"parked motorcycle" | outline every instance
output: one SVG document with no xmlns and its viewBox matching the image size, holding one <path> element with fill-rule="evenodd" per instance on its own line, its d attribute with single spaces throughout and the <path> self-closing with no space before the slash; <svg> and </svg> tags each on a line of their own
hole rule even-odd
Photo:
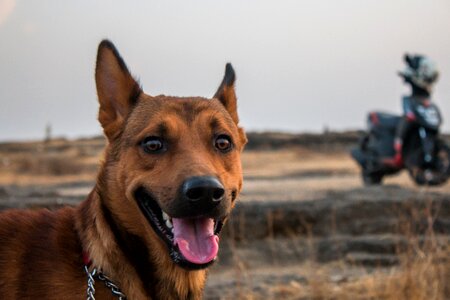
<svg viewBox="0 0 450 300">
<path fill-rule="evenodd" d="M 386 158 L 395 155 L 394 141 L 396 129 L 402 117 L 382 112 L 372 112 L 367 115 L 368 131 L 364 135 L 356 148 L 352 149 L 351 154 L 361 167 L 362 177 L 365 184 L 380 184 L 385 176 L 395 174 L 404 169 L 408 171 L 412 179 L 419 185 L 437 185 L 445 183 L 450 175 L 450 149 L 439 135 L 439 129 L 442 123 L 442 119 L 438 106 L 428 100 L 421 102 L 413 102 L 412 111 L 414 120 L 403 143 L 402 154 L 404 162 L 402 166 L 396 166 L 386 163 Z"/>
</svg>

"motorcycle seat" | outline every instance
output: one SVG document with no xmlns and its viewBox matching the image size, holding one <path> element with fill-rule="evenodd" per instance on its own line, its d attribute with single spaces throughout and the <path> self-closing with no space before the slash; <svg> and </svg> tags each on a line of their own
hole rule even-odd
<svg viewBox="0 0 450 300">
<path fill-rule="evenodd" d="M 368 121 L 373 126 L 378 127 L 395 130 L 397 126 L 401 119 L 401 116 L 396 115 L 388 113 L 380 112 L 370 112 L 368 116 Z"/>
</svg>

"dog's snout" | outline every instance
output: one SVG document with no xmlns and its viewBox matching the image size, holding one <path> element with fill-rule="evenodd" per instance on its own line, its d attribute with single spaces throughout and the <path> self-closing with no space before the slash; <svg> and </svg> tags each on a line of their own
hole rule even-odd
<svg viewBox="0 0 450 300">
<path fill-rule="evenodd" d="M 225 191 L 223 186 L 220 181 L 216 178 L 211 176 L 202 176 L 200 177 L 192 177 L 188 179 L 183 183 L 182 188 L 182 193 L 184 198 L 191 202 L 195 203 L 204 204 L 219 203 L 224 197 Z"/>
</svg>

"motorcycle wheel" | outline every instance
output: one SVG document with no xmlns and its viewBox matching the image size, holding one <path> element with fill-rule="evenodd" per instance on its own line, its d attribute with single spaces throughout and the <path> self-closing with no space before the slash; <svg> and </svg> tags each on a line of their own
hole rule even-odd
<svg viewBox="0 0 450 300">
<path fill-rule="evenodd" d="M 362 169 L 361 174 L 364 185 L 368 186 L 373 185 L 381 185 L 384 174 L 379 172 L 374 173 L 367 171 L 373 169 L 373 163 L 372 159 L 366 159 L 369 157 L 376 156 L 376 154 L 368 148 L 368 144 L 370 139 L 370 133 L 364 135 L 359 141 L 359 147 L 360 151 L 365 153 L 365 162 L 361 164 Z"/>
<path fill-rule="evenodd" d="M 417 167 L 408 169 L 410 175 L 413 180 L 419 185 L 431 185 L 429 186 L 439 185 L 445 183 L 450 175 L 450 149 L 442 140 L 438 140 L 436 145 L 437 149 L 436 154 L 436 166 L 432 169 L 421 169 Z"/>
<path fill-rule="evenodd" d="M 384 174 L 374 173 L 370 174 L 364 171 L 362 173 L 362 177 L 364 184 L 368 186 L 373 185 L 379 185 L 382 183 L 383 175 Z"/>
</svg>

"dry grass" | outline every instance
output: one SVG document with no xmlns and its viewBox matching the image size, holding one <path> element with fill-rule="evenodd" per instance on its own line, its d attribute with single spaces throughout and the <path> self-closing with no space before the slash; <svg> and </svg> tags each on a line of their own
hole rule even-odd
<svg viewBox="0 0 450 300">
<path fill-rule="evenodd" d="M 374 299 L 397 300 L 444 300 L 449 299 L 450 291 L 450 264 L 447 258 L 450 256 L 450 249 L 426 251 L 424 257 L 414 256 L 404 256 L 400 265 L 389 270 L 383 269 L 377 269 L 369 271 L 357 278 L 345 279 L 344 282 L 339 282 L 339 276 L 336 283 L 335 276 L 331 275 L 329 268 L 311 262 L 302 266 L 302 273 L 306 273 L 306 284 L 293 280 L 282 284 L 262 285 L 260 291 L 250 291 L 247 286 L 250 280 L 246 270 L 242 270 L 242 265 L 238 271 L 243 275 L 237 276 L 243 281 L 236 286 L 237 293 L 232 296 L 237 299 L 337 299 Z M 226 296 L 222 299 L 231 299 Z"/>
<path fill-rule="evenodd" d="M 429 209 L 422 212 L 412 212 L 405 219 L 404 226 L 399 227 L 399 233 L 408 237 L 407 247 L 398 253 L 400 264 L 392 268 L 377 268 L 367 269 L 357 265 L 350 265 L 342 261 L 329 265 L 316 263 L 314 253 L 306 263 L 293 262 L 293 266 L 281 267 L 272 261 L 274 268 L 264 267 L 257 270 L 248 269 L 245 259 L 234 254 L 234 269 L 230 271 L 236 283 L 222 299 L 380 299 L 417 300 L 434 299 L 439 300 L 450 299 L 450 246 L 439 244 L 437 235 L 432 231 L 434 218 Z M 272 151 L 248 151 L 243 154 L 245 177 L 257 177 L 257 180 L 246 180 L 242 200 L 269 199 L 309 199 L 312 195 L 331 189 L 359 187 L 358 169 L 346 153 L 329 154 L 299 148 L 295 149 Z M 62 142 L 52 144 L 53 149 L 46 149 L 39 145 L 30 144 L 28 152 L 4 151 L 0 153 L 0 184 L 39 184 L 85 180 L 94 180 L 102 146 L 99 142 L 86 141 L 84 146 L 74 150 Z M 266 283 L 257 283 L 257 276 L 261 271 L 277 277 L 288 272 L 300 274 L 304 280 L 291 279 L 284 282 Z M 425 242 L 414 233 L 415 221 L 426 219 L 429 229 L 426 235 Z M 415 188 L 407 176 L 403 175 L 388 180 L 389 183 Z M 438 189 L 447 194 L 450 190 L 450 184 Z M 349 269 L 353 269 L 350 276 L 340 276 Z M 267 247 L 276 242 L 276 238 L 267 241 Z M 285 177 L 293 174 L 293 178 Z M 260 179 L 266 177 L 270 179 Z"/>
<path fill-rule="evenodd" d="M 4 145 L 0 151 L 0 184 L 5 184 L 24 185 L 31 184 L 35 185 L 61 183 L 83 180 L 93 180 L 97 171 L 101 154 L 94 146 L 84 148 L 73 146 L 68 142 L 57 140 L 48 144 L 39 142 L 19 144 L 13 144 L 10 149 Z"/>
<path fill-rule="evenodd" d="M 81 174 L 84 170 L 83 166 L 78 162 L 59 155 L 53 155 L 39 154 L 32 157 L 23 157 L 19 160 L 15 162 L 15 172 L 20 173 L 28 173 L 34 175 L 43 175 L 58 176 L 70 174 Z"/>
<path fill-rule="evenodd" d="M 412 255 L 411 254 L 401 256 L 401 265 L 387 273 L 381 270 L 375 270 L 372 274 L 368 274 L 353 282 L 342 285 L 335 293 L 331 292 L 331 296 L 326 295 L 317 297 L 317 294 L 313 294 L 313 299 L 382 299 L 427 300 L 431 299 L 442 300 L 447 299 L 450 294 L 449 284 L 450 282 L 450 264 L 447 258 L 450 254 L 450 249 L 423 249 L 422 254 Z M 329 290 L 333 290 L 333 286 L 328 283 L 320 283 L 320 289 L 324 288 Z"/>
<path fill-rule="evenodd" d="M 406 237 L 406 244 L 402 242 L 397 248 L 399 264 L 393 267 L 366 267 L 343 260 L 323 265 L 316 260 L 312 233 L 307 233 L 307 246 L 310 250 L 311 255 L 307 261 L 300 264 L 293 261 L 291 266 L 278 266 L 275 258 L 264 267 L 253 269 L 249 268 L 244 258 L 239 257 L 239 253 L 232 248 L 234 266 L 233 275 L 236 283 L 233 289 L 223 295 L 222 299 L 313 299 L 322 300 L 335 299 L 340 300 L 353 299 L 414 300 L 443 300 L 450 299 L 450 247 L 449 240 L 437 235 L 433 229 L 436 216 L 439 207 L 432 207 L 432 201 L 427 201 L 423 208 L 411 207 L 404 207 L 398 218 L 398 234 Z M 267 241 L 267 248 L 278 241 L 270 231 Z M 291 278 L 285 274 L 291 275 L 296 274 L 290 279 L 277 282 L 271 279 L 267 280 L 271 276 L 281 278 Z M 425 227 L 425 235 L 418 234 L 417 231 L 420 226 Z M 265 279 L 258 283 L 261 273 Z M 271 218 L 268 218 L 268 226 L 271 227 Z"/>
<path fill-rule="evenodd" d="M 411 300 L 444 300 L 449 299 L 450 291 L 449 285 L 450 281 L 450 262 L 444 261 L 450 254 L 450 249 L 434 252 L 428 252 L 425 257 L 404 257 L 400 265 L 391 269 L 362 270 L 360 275 L 352 278 L 342 279 L 333 274 L 332 268 L 311 262 L 302 265 L 298 271 L 304 274 L 306 283 L 294 279 L 281 284 L 272 284 L 262 283 L 257 290 L 251 290 L 250 286 L 252 279 L 241 263 L 236 265 L 237 283 L 229 294 L 225 294 L 222 299 L 292 299 L 337 300 L 356 299 Z M 278 270 L 272 270 L 273 273 L 279 273 Z"/>
</svg>

